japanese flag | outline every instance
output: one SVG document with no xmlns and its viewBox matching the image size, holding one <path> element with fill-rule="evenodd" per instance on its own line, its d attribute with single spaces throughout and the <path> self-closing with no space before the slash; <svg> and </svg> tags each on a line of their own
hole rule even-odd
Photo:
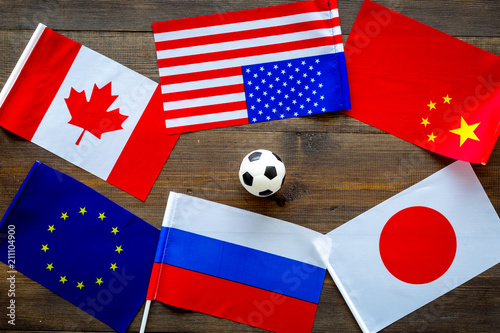
<svg viewBox="0 0 500 333">
<path fill-rule="evenodd" d="M 169 155 L 178 137 L 167 135 L 164 124 L 161 96 L 158 84 L 112 60 L 39 24 L 16 66 L 0 94 L 0 126 L 48 150 L 141 199 L 145 199 Z"/>
<path fill-rule="evenodd" d="M 470 165 L 465 162 L 455 162 L 450 165 L 327 234 L 333 241 L 328 270 L 349 306 L 363 332 L 376 332 L 465 282 L 500 262 L 500 220 Z"/>
</svg>

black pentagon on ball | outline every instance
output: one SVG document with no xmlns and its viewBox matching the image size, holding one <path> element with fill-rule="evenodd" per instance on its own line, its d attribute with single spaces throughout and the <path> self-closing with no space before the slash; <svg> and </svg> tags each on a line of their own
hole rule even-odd
<svg viewBox="0 0 500 333">
<path fill-rule="evenodd" d="M 277 176 L 277 171 L 275 167 L 273 166 L 267 166 L 264 174 L 267 178 L 271 180 Z"/>
<path fill-rule="evenodd" d="M 248 186 L 252 186 L 253 182 L 253 177 L 249 172 L 245 172 L 242 176 L 244 183 Z"/>
<path fill-rule="evenodd" d="M 262 154 L 262 152 L 255 152 L 251 153 L 248 157 L 248 160 L 249 158 L 250 162 L 253 162 L 259 160 Z"/>
<path fill-rule="evenodd" d="M 268 190 L 263 191 L 259 192 L 259 196 L 267 196 L 272 194 L 274 192 L 272 191 L 268 189 Z"/>
</svg>

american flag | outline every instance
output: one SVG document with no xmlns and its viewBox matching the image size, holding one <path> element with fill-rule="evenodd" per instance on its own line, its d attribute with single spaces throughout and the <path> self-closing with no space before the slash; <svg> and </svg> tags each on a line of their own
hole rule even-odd
<svg viewBox="0 0 500 333">
<path fill-rule="evenodd" d="M 336 1 L 315 0 L 242 11 L 154 23 L 153 27 L 167 129 L 171 133 L 178 133 L 280 119 L 319 113 L 350 109 L 350 103 L 345 61 L 337 6 Z"/>
</svg>

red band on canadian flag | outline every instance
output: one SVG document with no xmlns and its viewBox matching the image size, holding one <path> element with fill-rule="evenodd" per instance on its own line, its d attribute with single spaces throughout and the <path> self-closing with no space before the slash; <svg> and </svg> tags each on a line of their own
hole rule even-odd
<svg viewBox="0 0 500 333">
<path fill-rule="evenodd" d="M 96 52 L 57 33 L 40 24 L 29 43 L 0 95 L 0 126 L 27 139 L 120 188 L 142 200 L 146 198 L 177 140 L 178 135 L 169 136 L 166 129 L 159 87 L 157 83 Z"/>
</svg>

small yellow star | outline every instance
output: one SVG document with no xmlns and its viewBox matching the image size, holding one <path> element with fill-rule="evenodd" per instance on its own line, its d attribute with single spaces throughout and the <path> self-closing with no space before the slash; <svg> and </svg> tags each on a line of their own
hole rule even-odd
<svg viewBox="0 0 500 333">
<path fill-rule="evenodd" d="M 461 117 L 461 124 L 460 128 L 455 129 L 449 131 L 460 136 L 460 146 L 462 146 L 464 142 L 468 139 L 477 140 L 475 141 L 480 141 L 479 139 L 474 132 L 474 130 L 481 124 L 479 123 L 478 123 L 470 125 L 467 124 L 463 117 Z"/>
<path fill-rule="evenodd" d="M 443 103 L 451 104 L 450 103 L 450 102 L 452 98 L 450 98 L 448 94 L 444 97 L 443 96 L 444 101 Z"/>
<path fill-rule="evenodd" d="M 60 278 L 59 282 L 62 282 L 63 284 L 68 281 L 66 278 L 66 276 L 60 276 Z"/>
<path fill-rule="evenodd" d="M 118 252 L 120 255 L 121 251 L 123 251 L 121 244 L 120 246 L 116 246 L 116 248 L 115 252 Z"/>
<path fill-rule="evenodd" d="M 42 249 L 40 249 L 46 253 L 47 250 L 49 250 L 48 245 L 49 244 L 43 245 L 42 243 Z"/>
<path fill-rule="evenodd" d="M 112 263 L 110 269 L 112 269 L 114 271 L 118 268 L 116 263 Z"/>
<path fill-rule="evenodd" d="M 423 126 L 425 127 L 429 124 L 431 123 L 428 121 L 428 118 L 422 118 L 422 120 L 421 124 L 425 125 Z"/>
<path fill-rule="evenodd" d="M 95 283 L 99 285 L 99 286 L 103 283 L 102 278 L 96 278 L 96 282 Z"/>
<path fill-rule="evenodd" d="M 80 206 L 80 211 L 78 212 L 82 214 L 83 217 L 84 215 L 87 211 L 86 212 L 86 207 L 81 208 Z"/>
<path fill-rule="evenodd" d="M 47 269 L 50 271 L 54 268 L 53 263 L 49 263 L 51 264 L 47 264 L 46 270 Z"/>
<path fill-rule="evenodd" d="M 85 287 L 83 284 L 83 281 L 81 282 L 77 282 L 77 286 L 75 286 L 81 290 L 84 286 Z"/>
<path fill-rule="evenodd" d="M 54 225 L 49 225 L 49 229 L 46 230 L 51 232 L 51 233 L 55 230 L 56 230 L 54 227 Z"/>
<path fill-rule="evenodd" d="M 65 221 L 67 217 L 68 218 L 67 212 L 64 213 L 63 212 L 60 218 L 64 219 Z"/>
<path fill-rule="evenodd" d="M 99 215 L 98 219 L 101 219 L 101 221 L 105 220 L 103 219 L 106 218 L 105 213 L 99 213 Z"/>
<path fill-rule="evenodd" d="M 118 227 L 112 227 L 112 229 L 111 233 L 114 233 L 115 235 L 119 232 Z"/>
<path fill-rule="evenodd" d="M 436 109 L 435 105 L 437 104 L 435 102 L 434 104 L 431 100 L 430 102 L 431 103 L 426 106 L 429 106 L 430 110 L 435 109 Z"/>
<path fill-rule="evenodd" d="M 429 141 L 436 142 L 433 140 L 437 137 L 433 135 L 433 131 L 429 136 L 428 134 L 429 139 L 427 140 Z"/>
</svg>

